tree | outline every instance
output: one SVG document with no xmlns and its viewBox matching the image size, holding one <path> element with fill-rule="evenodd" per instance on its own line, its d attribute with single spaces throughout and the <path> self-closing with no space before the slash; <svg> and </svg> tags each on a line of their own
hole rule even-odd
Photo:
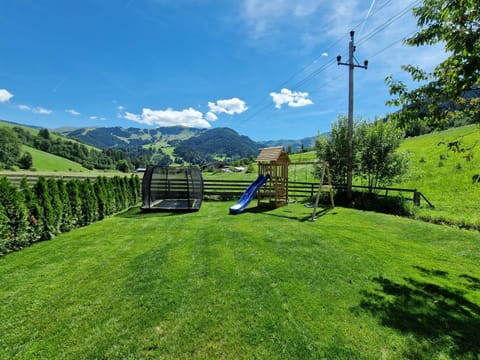
<svg viewBox="0 0 480 360">
<path fill-rule="evenodd" d="M 9 231 L 8 224 L 8 219 L 5 213 L 5 211 L 4 207 L 0 202 L 0 256 L 4 253 L 8 252 L 8 242 L 9 240 L 8 235 Z"/>
<path fill-rule="evenodd" d="M 27 170 L 31 168 L 33 164 L 33 161 L 32 156 L 29 152 L 25 152 L 19 160 L 18 162 L 21 169 Z"/>
<path fill-rule="evenodd" d="M 42 128 L 44 129 L 40 129 L 38 133 L 38 136 L 44 139 L 45 139 L 49 140 L 50 138 L 50 134 L 48 129 L 46 128 Z"/>
<path fill-rule="evenodd" d="M 19 157 L 21 153 L 21 145 L 15 132 L 11 129 L 4 127 L 0 127 L 0 168 L 4 168 L 8 169 L 12 167 L 17 164 Z"/>
<path fill-rule="evenodd" d="M 36 242 L 41 239 L 43 226 L 43 212 L 38 203 L 37 197 L 36 196 L 29 185 L 26 177 L 23 177 L 20 185 L 20 189 L 23 194 L 25 200 L 25 204 L 29 212 L 29 239 L 30 243 Z"/>
<path fill-rule="evenodd" d="M 108 206 L 107 193 L 104 184 L 104 177 L 99 176 L 101 177 L 97 177 L 93 185 L 95 194 L 98 202 L 98 219 L 101 220 L 105 218 L 108 214 Z"/>
<path fill-rule="evenodd" d="M 60 224 L 60 229 L 61 233 L 70 231 L 73 225 L 72 214 L 72 210 L 70 201 L 67 189 L 67 185 L 63 179 L 58 179 L 57 182 L 59 196 L 62 203 L 63 210 L 61 219 Z"/>
<path fill-rule="evenodd" d="M 407 160 L 405 155 L 396 151 L 400 145 L 401 141 L 404 136 L 403 132 L 391 121 L 384 121 L 380 120 L 369 124 L 365 123 L 361 124 L 358 129 L 357 145 L 358 157 L 358 172 L 361 177 L 366 180 L 370 192 L 373 192 L 378 186 L 390 184 L 393 179 L 406 171 L 407 165 Z"/>
<path fill-rule="evenodd" d="M 353 156 L 354 162 L 353 175 L 366 180 L 371 192 L 381 184 L 387 184 L 406 169 L 406 161 L 404 156 L 396 152 L 403 137 L 403 132 L 399 130 L 393 122 L 380 120 L 370 123 L 358 120 L 354 122 L 353 143 Z M 338 186 L 345 187 L 347 180 L 347 167 L 349 146 L 348 141 L 348 120 L 345 116 L 341 116 L 332 124 L 331 137 L 318 136 L 315 147 L 319 162 L 328 161 L 330 165 L 330 171 L 333 183 Z"/>
<path fill-rule="evenodd" d="M 292 144 L 288 144 L 287 148 L 287 152 L 288 154 L 292 154 L 293 152 L 293 146 Z"/>
<path fill-rule="evenodd" d="M 88 225 L 94 222 L 98 219 L 98 204 L 91 181 L 88 178 L 80 182 L 79 187 L 80 192 L 82 195 L 82 217 L 80 223 L 81 227 L 82 226 Z"/>
<path fill-rule="evenodd" d="M 52 207 L 51 217 L 51 221 L 53 225 L 54 235 L 57 235 L 61 233 L 62 222 L 63 218 L 63 202 L 60 196 L 57 181 L 53 178 L 48 178 L 47 183 L 48 190 Z"/>
<path fill-rule="evenodd" d="M 80 226 L 82 217 L 82 199 L 80 196 L 79 184 L 79 180 L 74 179 L 66 182 L 66 189 L 68 194 L 70 205 L 72 215 L 71 219 L 71 223 L 74 228 Z"/>
<path fill-rule="evenodd" d="M 330 165 L 330 171 L 333 183 L 340 186 L 346 186 L 347 182 L 347 167 L 349 155 L 348 121 L 347 116 L 339 116 L 336 122 L 332 123 L 331 135 L 328 139 L 320 135 L 316 141 L 315 148 L 317 157 L 321 162 L 328 161 Z M 354 131 L 353 138 L 354 159 L 355 159 L 356 147 L 356 131 Z M 354 125 L 354 129 L 356 129 L 356 122 Z"/>
<path fill-rule="evenodd" d="M 405 44 L 412 46 L 443 44 L 448 57 L 436 66 L 432 73 L 428 73 L 418 67 L 410 65 L 401 67 L 408 72 L 414 81 L 421 84 L 416 89 L 410 90 L 402 81 L 394 81 L 391 76 L 387 77 L 386 81 L 390 88 L 390 94 L 397 97 L 388 101 L 386 105 L 400 106 L 402 110 L 392 115 L 404 129 L 412 130 L 410 125 L 420 120 L 427 126 L 438 128 L 443 128 L 450 124 L 458 118 L 458 113 L 462 113 L 467 117 L 469 122 L 480 122 L 480 97 L 478 97 L 480 68 L 480 7 L 477 0 L 423 0 L 421 6 L 414 8 L 413 12 L 417 19 L 417 24 L 420 30 L 411 37 L 405 40 Z"/>
<path fill-rule="evenodd" d="M 42 176 L 38 178 L 38 179 L 34 187 L 34 192 L 37 198 L 38 204 L 41 211 L 41 218 L 43 227 L 41 230 L 41 240 L 49 240 L 55 236 L 56 223 L 55 222 L 55 214 L 54 210 L 52 206 L 52 202 L 50 193 L 49 188 L 47 184 L 47 180 Z"/>
<path fill-rule="evenodd" d="M 132 171 L 131 166 L 127 160 L 123 159 L 117 162 L 117 170 L 118 170 L 125 173 Z"/>
<path fill-rule="evenodd" d="M 28 243 L 28 211 L 25 205 L 23 194 L 19 191 L 17 187 L 9 183 L 6 177 L 0 177 L 0 202 L 2 205 L 2 215 L 0 215 L 4 224 L 1 232 L 4 237 L 2 246 L 8 251 L 18 250 L 29 244 Z"/>
</svg>

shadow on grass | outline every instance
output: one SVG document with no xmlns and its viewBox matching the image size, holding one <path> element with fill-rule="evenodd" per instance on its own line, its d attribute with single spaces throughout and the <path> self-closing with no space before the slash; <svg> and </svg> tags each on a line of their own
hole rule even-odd
<svg viewBox="0 0 480 360">
<path fill-rule="evenodd" d="M 125 218 L 156 218 L 161 217 L 178 216 L 187 214 L 190 212 L 172 211 L 143 211 L 138 207 L 134 207 L 126 211 L 115 215 L 116 217 Z"/>
<path fill-rule="evenodd" d="M 468 275 L 460 275 L 458 279 L 449 279 L 462 289 L 436 284 L 431 282 L 435 277 L 443 279 L 449 277 L 447 272 L 414 266 L 427 281 L 421 281 L 410 278 L 404 278 L 404 282 L 395 282 L 383 277 L 374 278 L 373 282 L 377 285 L 377 290 L 369 292 L 365 291 L 361 294 L 365 297 L 354 311 L 365 311 L 378 318 L 384 325 L 415 336 L 415 343 L 410 346 L 409 353 L 404 355 L 409 358 L 430 358 L 436 353 L 445 353 L 455 358 L 475 358 L 480 352 L 480 343 L 478 339 L 478 332 L 480 328 L 480 306 L 466 298 L 467 289 L 478 290 L 480 280 Z"/>
<path fill-rule="evenodd" d="M 291 211 L 284 207 L 281 210 L 274 212 L 271 211 L 279 209 L 275 209 L 260 207 L 256 207 L 254 208 L 249 208 L 244 211 L 246 213 L 262 214 L 270 216 L 283 218 L 291 220 L 295 220 L 301 222 L 311 221 L 312 216 L 311 213 L 307 214 L 295 214 L 295 212 Z M 332 208 L 326 208 L 316 212 L 316 220 L 320 217 L 324 216 L 331 212 Z M 330 214 L 335 215 L 337 212 L 333 212 Z"/>
</svg>

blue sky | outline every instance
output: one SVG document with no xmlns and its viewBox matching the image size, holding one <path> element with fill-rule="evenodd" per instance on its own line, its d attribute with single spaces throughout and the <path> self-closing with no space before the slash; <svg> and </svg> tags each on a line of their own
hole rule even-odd
<svg viewBox="0 0 480 360">
<path fill-rule="evenodd" d="M 255 140 L 296 139 L 327 131 L 338 115 L 347 113 L 348 67 L 336 65 L 336 55 L 348 59 L 349 31 L 355 29 L 356 57 L 360 63 L 369 59 L 369 70 L 355 69 L 355 115 L 371 119 L 392 110 L 384 106 L 390 95 L 384 81 L 387 74 L 406 81 L 401 64 L 415 64 L 429 70 L 446 56 L 440 47 L 412 48 L 403 46 L 401 40 L 416 32 L 416 23 L 410 8 L 420 1 L 364 0 L 336 1 L 324 0 L 25 0 L 1 1 L 0 10 L 0 119 L 53 128 L 64 126 L 95 126 L 152 127 L 179 125 L 208 128 L 229 127 Z"/>
</svg>

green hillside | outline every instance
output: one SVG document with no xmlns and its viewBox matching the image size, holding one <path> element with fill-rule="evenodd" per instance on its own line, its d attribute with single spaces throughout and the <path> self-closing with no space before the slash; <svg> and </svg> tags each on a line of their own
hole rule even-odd
<svg viewBox="0 0 480 360">
<path fill-rule="evenodd" d="M 65 172 L 69 171 L 82 172 L 89 171 L 89 170 L 77 163 L 67 159 L 32 148 L 26 145 L 22 146 L 22 151 L 31 153 L 33 160 L 33 168 L 40 171 L 58 171 Z"/>
<path fill-rule="evenodd" d="M 402 142 L 399 151 L 408 152 L 410 159 L 410 166 L 407 174 L 398 182 L 391 186 L 412 189 L 416 189 L 424 194 L 434 205 L 434 209 L 429 208 L 425 202 L 420 208 L 414 208 L 415 216 L 421 219 L 436 222 L 442 222 L 462 226 L 480 229 L 480 182 L 473 183 L 472 177 L 480 173 L 480 128 L 475 125 L 470 125 L 416 137 L 408 138 Z M 291 181 L 318 181 L 313 178 L 312 171 L 312 165 L 291 165 L 289 169 L 289 177 Z M 315 161 L 315 152 L 290 155 L 292 162 Z M 448 144 L 460 141 L 459 148 L 466 150 L 463 152 L 456 152 L 448 149 Z M 361 182 L 357 179 L 356 184 L 361 186 Z"/>
<path fill-rule="evenodd" d="M 472 177 L 480 172 L 480 128 L 474 125 L 456 128 L 445 131 L 407 139 L 402 144 L 400 150 L 410 153 L 410 169 L 407 175 L 398 186 L 409 188 L 415 188 L 422 192 L 435 206 L 434 210 L 424 207 L 417 209 L 416 215 L 421 218 L 433 221 L 449 222 L 463 226 L 473 226 L 480 230 L 480 183 L 472 183 Z M 460 153 L 449 150 L 446 144 L 460 140 L 460 147 L 467 151 Z"/>
</svg>

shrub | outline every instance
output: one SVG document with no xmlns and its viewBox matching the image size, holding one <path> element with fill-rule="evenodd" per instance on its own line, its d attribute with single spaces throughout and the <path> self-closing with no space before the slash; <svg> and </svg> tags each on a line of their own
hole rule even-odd
<svg viewBox="0 0 480 360">
<path fill-rule="evenodd" d="M 401 196 L 383 196 L 376 193 L 356 191 L 353 192 L 353 196 L 351 204 L 349 205 L 345 192 L 340 191 L 335 193 L 334 200 L 336 205 L 345 206 L 349 206 L 356 209 L 361 210 L 373 211 L 387 214 L 403 216 L 408 216 L 412 215 L 412 211 L 411 204 L 409 204 L 408 200 Z"/>
<path fill-rule="evenodd" d="M 34 187 L 34 192 L 38 202 L 39 207 L 41 210 L 42 227 L 41 234 L 41 240 L 49 240 L 55 236 L 56 229 L 56 225 L 55 221 L 56 217 L 54 210 L 52 206 L 52 202 L 49 190 L 46 179 L 43 177 L 39 177 Z"/>
<path fill-rule="evenodd" d="M 2 252 L 7 252 L 20 249 L 28 245 L 28 211 L 25 205 L 25 200 L 22 194 L 17 187 L 9 183 L 6 177 L 2 177 L 0 180 L 0 202 L 2 205 L 1 213 L 2 231 L 1 230 L 2 237 L 1 244 Z"/>
</svg>

